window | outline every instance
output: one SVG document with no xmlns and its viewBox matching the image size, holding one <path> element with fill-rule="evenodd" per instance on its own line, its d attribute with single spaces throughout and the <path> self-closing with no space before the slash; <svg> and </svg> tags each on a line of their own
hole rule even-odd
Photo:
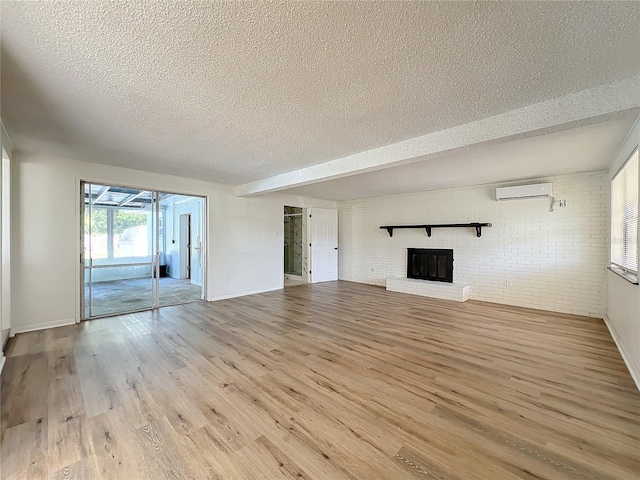
<svg viewBox="0 0 640 480">
<path fill-rule="evenodd" d="M 612 180 L 611 189 L 611 263 L 613 268 L 627 274 L 635 275 L 637 282 L 638 264 L 638 207 L 639 185 L 639 152 L 637 147 Z"/>
<path fill-rule="evenodd" d="M 143 211 L 113 209 L 113 227 L 112 231 L 114 248 L 114 257 L 146 257 L 152 255 L 151 237 L 150 233 L 152 228 L 151 212 Z"/>
<path fill-rule="evenodd" d="M 89 255 L 88 248 L 91 244 L 91 258 L 96 259 L 129 258 L 138 257 L 147 257 L 152 255 L 150 230 L 152 226 L 152 215 L 148 210 L 125 209 L 106 207 L 97 207 L 93 206 L 91 210 L 91 224 L 89 229 L 89 212 L 85 209 L 85 227 L 91 232 L 91 239 L 85 238 L 85 257 Z M 159 250 L 161 254 L 164 250 L 163 223 L 164 211 L 160 210 L 159 215 L 160 227 Z"/>
</svg>

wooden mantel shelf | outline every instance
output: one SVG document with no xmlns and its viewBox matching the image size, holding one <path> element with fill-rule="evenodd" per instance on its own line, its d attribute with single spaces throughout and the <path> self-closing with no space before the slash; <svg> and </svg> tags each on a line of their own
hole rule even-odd
<svg viewBox="0 0 640 480">
<path fill-rule="evenodd" d="M 490 223 L 479 223 L 474 223 L 445 224 L 407 225 L 380 226 L 379 229 L 386 229 L 390 237 L 393 237 L 393 230 L 396 229 L 417 229 L 415 228 L 425 229 L 428 237 L 431 237 L 431 230 L 434 228 L 452 228 L 473 227 L 476 229 L 476 233 L 477 237 L 481 237 L 481 231 L 482 227 L 490 227 L 493 225 Z"/>
</svg>

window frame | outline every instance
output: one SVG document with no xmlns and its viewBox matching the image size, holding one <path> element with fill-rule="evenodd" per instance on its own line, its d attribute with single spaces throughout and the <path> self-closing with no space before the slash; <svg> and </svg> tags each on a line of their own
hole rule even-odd
<svg viewBox="0 0 640 480">
<path fill-rule="evenodd" d="M 97 257 L 92 253 L 92 258 L 100 260 L 112 260 L 120 258 L 148 257 L 153 254 L 141 255 L 117 255 L 116 247 L 115 218 L 118 211 L 124 211 L 141 215 L 148 215 L 149 211 L 141 209 L 112 206 L 92 206 L 94 212 L 99 210 L 105 212 L 106 232 L 106 256 L 102 257 Z M 160 227 L 158 241 L 158 254 L 165 254 L 164 229 L 165 208 L 161 208 L 158 213 Z M 87 255 L 86 246 L 84 254 Z M 147 226 L 151 224 L 147 222 Z"/>
<path fill-rule="evenodd" d="M 612 229 L 613 217 L 613 185 L 614 181 L 624 170 L 635 156 L 638 155 L 639 169 L 640 172 L 640 145 L 637 144 L 632 148 L 630 153 L 616 172 L 611 178 L 610 183 L 610 234 L 609 245 L 610 249 L 609 256 L 609 265 L 608 269 L 622 277 L 633 284 L 638 285 L 638 275 L 640 271 L 640 237 L 636 230 L 636 258 L 638 259 L 635 271 L 618 264 L 613 261 L 613 233 Z M 638 188 L 640 192 L 640 178 L 635 178 L 638 183 Z M 638 198 L 637 203 L 640 209 L 640 198 Z M 638 217 L 640 220 L 640 211 Z"/>
</svg>

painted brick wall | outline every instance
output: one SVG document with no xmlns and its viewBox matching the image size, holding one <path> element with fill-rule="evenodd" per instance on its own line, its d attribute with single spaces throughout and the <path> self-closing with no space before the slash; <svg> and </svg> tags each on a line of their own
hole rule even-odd
<svg viewBox="0 0 640 480">
<path fill-rule="evenodd" d="M 496 202 L 494 185 L 391 197 L 385 197 L 339 202 L 339 279 L 384 286 L 388 276 L 406 276 L 406 262 L 407 248 L 454 248 L 454 282 L 472 284 L 471 299 L 599 317 L 605 313 L 605 273 L 607 242 L 607 208 L 609 183 L 606 172 L 556 177 L 543 180 L 552 182 L 556 199 L 567 199 L 567 206 L 550 213 L 550 199 L 533 199 Z M 490 222 L 494 227 L 482 229 L 482 238 L 477 238 L 474 229 L 434 229 L 430 239 L 423 230 L 395 230 L 392 238 L 378 226 L 392 224 L 463 223 Z"/>
</svg>

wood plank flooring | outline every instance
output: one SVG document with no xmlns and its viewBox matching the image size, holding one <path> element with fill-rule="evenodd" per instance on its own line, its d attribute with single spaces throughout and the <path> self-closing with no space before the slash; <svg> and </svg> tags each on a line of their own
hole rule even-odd
<svg viewBox="0 0 640 480">
<path fill-rule="evenodd" d="M 388 292 L 380 288 L 343 281 L 299 287 L 213 303 L 197 303 L 19 335 L 9 342 L 1 392 L 2 478 L 9 479 L 353 479 L 492 479 L 638 479 L 640 475 L 640 397 L 602 320 L 477 302 L 456 303 Z"/>
</svg>

